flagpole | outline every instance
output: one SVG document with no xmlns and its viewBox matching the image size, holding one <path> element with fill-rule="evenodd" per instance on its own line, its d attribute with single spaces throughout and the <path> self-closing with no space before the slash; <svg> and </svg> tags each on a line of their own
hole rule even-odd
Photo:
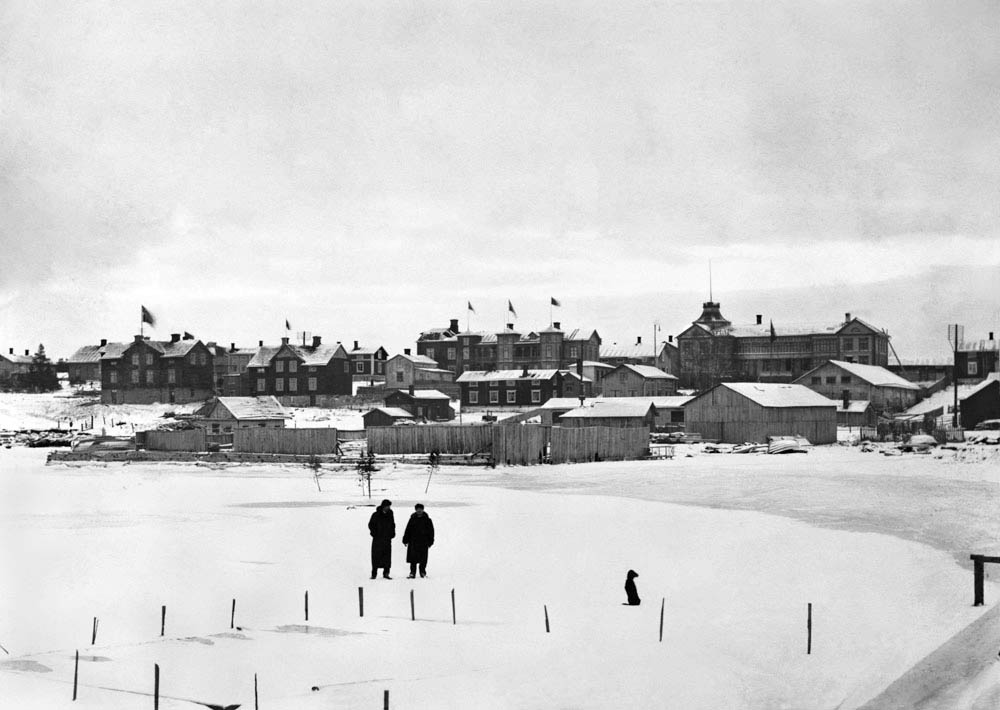
<svg viewBox="0 0 1000 710">
<path fill-rule="evenodd" d="M 140 318 L 140 337 L 143 338 L 144 336 L 144 320 L 142 311 L 142 307 L 141 305 Z"/>
</svg>

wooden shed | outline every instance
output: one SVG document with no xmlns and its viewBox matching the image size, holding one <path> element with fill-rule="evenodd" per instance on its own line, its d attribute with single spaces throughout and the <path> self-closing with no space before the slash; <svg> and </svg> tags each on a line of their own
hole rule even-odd
<svg viewBox="0 0 1000 710">
<path fill-rule="evenodd" d="M 284 428 L 287 420 L 290 416 L 275 397 L 269 395 L 256 397 L 217 397 L 211 400 L 193 414 L 193 421 L 208 433 L 219 434 L 232 433 L 235 429 L 256 428 Z"/>
<path fill-rule="evenodd" d="M 372 427 L 387 426 L 391 426 L 402 420 L 413 421 L 413 416 L 407 411 L 398 407 L 376 407 L 363 415 L 363 420 L 365 429 Z"/>
<path fill-rule="evenodd" d="M 411 386 L 408 390 L 395 390 L 387 393 L 384 399 L 384 404 L 388 407 L 397 407 L 405 410 L 418 419 L 425 419 L 429 421 L 447 421 L 455 418 L 455 414 L 450 404 L 450 396 L 439 391 L 431 389 L 417 390 Z"/>
<path fill-rule="evenodd" d="M 814 444 L 836 443 L 837 437 L 837 402 L 817 393 L 802 385 L 775 383 L 722 383 L 693 398 L 685 407 L 685 426 L 687 433 L 700 433 L 703 438 L 727 443 L 766 442 L 769 436 L 793 435 L 804 437 Z"/>
<path fill-rule="evenodd" d="M 638 401 L 603 401 L 596 399 L 585 405 L 562 414 L 558 421 L 559 425 L 567 427 L 588 427 L 641 428 L 652 429 L 655 423 L 656 409 L 648 399 L 637 398 Z"/>
<path fill-rule="evenodd" d="M 968 394 L 960 400 L 960 415 L 962 428 L 970 429 L 983 420 L 1000 418 L 1000 374 L 992 373 Z"/>
</svg>

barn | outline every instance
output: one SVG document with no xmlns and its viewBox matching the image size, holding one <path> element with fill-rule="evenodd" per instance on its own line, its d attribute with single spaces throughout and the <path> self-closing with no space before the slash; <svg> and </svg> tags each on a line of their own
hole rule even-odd
<svg viewBox="0 0 1000 710">
<path fill-rule="evenodd" d="M 387 426 L 391 426 L 400 421 L 413 422 L 413 416 L 410 412 L 398 407 L 376 407 L 363 415 L 363 420 L 365 429 L 372 427 Z"/>
<path fill-rule="evenodd" d="M 970 429 L 983 420 L 1000 418 L 1000 374 L 992 373 L 976 386 L 971 392 L 961 399 L 961 404 L 959 409 L 961 421 L 963 428 Z"/>
<path fill-rule="evenodd" d="M 192 418 L 197 425 L 205 429 L 207 433 L 216 434 L 224 433 L 228 434 L 239 428 L 284 428 L 290 416 L 274 396 L 260 396 L 258 397 L 216 397 L 195 412 Z"/>
<path fill-rule="evenodd" d="M 593 400 L 589 403 L 560 415 L 558 425 L 566 427 L 589 427 L 640 428 L 652 429 L 655 423 L 656 409 L 648 398 L 635 398 L 636 401 L 622 401 L 623 398 L 616 401 Z"/>
<path fill-rule="evenodd" d="M 777 383 L 722 383 L 693 398 L 685 407 L 685 426 L 687 433 L 700 433 L 703 438 L 727 443 L 764 442 L 771 436 L 793 435 L 804 437 L 814 444 L 836 443 L 837 437 L 837 402 L 817 393 L 802 385 Z"/>
</svg>

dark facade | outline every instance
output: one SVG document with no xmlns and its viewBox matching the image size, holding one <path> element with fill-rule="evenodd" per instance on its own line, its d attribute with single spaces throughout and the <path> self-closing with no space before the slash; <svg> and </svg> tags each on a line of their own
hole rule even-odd
<svg viewBox="0 0 1000 710">
<path fill-rule="evenodd" d="M 957 372 L 957 378 L 959 382 L 974 383 L 984 379 L 989 373 L 998 372 L 998 348 L 1000 344 L 994 337 L 994 333 L 990 331 L 988 339 L 977 341 L 968 341 L 960 344 L 956 352 L 954 365 Z"/>
<path fill-rule="evenodd" d="M 182 340 L 179 334 L 173 334 L 170 341 L 156 341 L 137 335 L 132 343 L 107 348 L 101 359 L 101 403 L 145 403 L 160 402 L 181 403 L 206 400 L 213 395 L 213 354 L 203 342 L 192 338 Z"/>
<path fill-rule="evenodd" d="M 101 382 L 101 362 L 103 355 L 108 351 L 109 345 L 107 339 L 102 339 L 98 345 L 84 345 L 63 362 L 70 383 Z M 124 349 L 128 344 L 112 343 L 109 347 Z"/>
<path fill-rule="evenodd" d="M 392 426 L 397 422 L 403 420 L 412 421 L 413 417 L 409 412 L 395 407 L 376 407 L 363 415 L 363 424 L 364 428 L 385 426 Z"/>
<path fill-rule="evenodd" d="M 265 346 L 260 348 L 248 364 L 249 389 L 252 395 L 273 395 L 278 397 L 310 396 L 310 404 L 315 404 L 315 397 L 319 395 L 350 395 L 352 391 L 352 377 L 350 371 L 350 361 L 342 345 L 323 345 L 320 336 L 314 336 L 311 346 L 290 345 L 288 337 L 282 339 L 282 345 L 274 347 Z"/>
<path fill-rule="evenodd" d="M 553 397 L 570 397 L 589 396 L 589 382 L 582 382 L 579 376 L 567 371 L 551 370 L 528 370 L 468 371 L 459 376 L 457 382 L 461 388 L 461 402 L 463 406 L 496 408 L 501 407 L 523 407 L 540 406 Z"/>
<path fill-rule="evenodd" d="M 843 321 L 826 325 L 809 324 L 777 325 L 765 322 L 759 314 L 754 325 L 735 326 L 721 314 L 719 303 L 709 301 L 703 304 L 703 313 L 692 325 L 677 337 L 680 354 L 680 387 L 705 390 L 720 382 L 770 382 L 789 383 L 826 360 L 839 360 L 861 364 L 885 366 L 888 360 L 889 334 L 846 313 Z"/>
<path fill-rule="evenodd" d="M 499 333 L 474 332 L 459 332 L 457 319 L 453 319 L 449 328 L 434 329 L 421 333 L 417 343 L 417 353 L 435 361 L 439 368 L 449 370 L 459 375 L 467 371 L 479 371 L 521 369 L 569 369 L 584 360 L 599 360 L 601 340 L 597 331 L 574 330 L 564 333 L 558 321 L 542 331 L 523 334 L 515 330 L 512 323 Z"/>
<path fill-rule="evenodd" d="M 0 354 L 0 386 L 11 387 L 19 386 L 24 377 L 28 374 L 32 359 L 29 351 L 25 350 L 23 356 L 15 354 L 13 348 L 9 348 L 9 354 Z"/>
<path fill-rule="evenodd" d="M 402 409 L 408 412 L 416 419 L 424 419 L 430 421 L 448 421 L 454 419 L 455 414 L 450 405 L 450 398 L 443 393 L 433 390 L 394 390 L 386 394 L 384 401 L 386 406 Z"/>
<path fill-rule="evenodd" d="M 960 419 L 962 427 L 966 429 L 972 429 L 980 422 L 989 419 L 1000 419 L 1000 377 L 994 373 L 985 380 L 960 402 Z"/>
<path fill-rule="evenodd" d="M 348 353 L 353 381 L 364 382 L 381 382 L 385 380 L 387 352 L 383 347 L 371 348 L 366 348 L 359 346 L 358 341 L 354 341 L 353 347 Z"/>
<path fill-rule="evenodd" d="M 214 361 L 213 374 L 216 393 L 222 396 L 231 397 L 250 396 L 250 384 L 247 372 L 249 363 L 257 353 L 262 341 L 257 348 L 238 348 L 234 342 L 227 348 L 220 346 L 209 344 L 214 354 Z"/>
<path fill-rule="evenodd" d="M 676 375 L 680 368 L 680 351 L 670 335 L 667 341 L 662 341 L 654 347 L 643 344 L 641 337 L 637 338 L 635 345 L 629 346 L 623 346 L 615 344 L 600 346 L 600 362 L 616 366 L 623 364 L 644 365 L 655 367 L 667 373 Z"/>
</svg>

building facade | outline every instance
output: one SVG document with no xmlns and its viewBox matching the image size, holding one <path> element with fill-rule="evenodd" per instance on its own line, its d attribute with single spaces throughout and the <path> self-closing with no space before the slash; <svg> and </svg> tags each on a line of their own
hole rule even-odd
<svg viewBox="0 0 1000 710">
<path fill-rule="evenodd" d="M 249 389 L 253 396 L 272 395 L 279 397 L 310 396 L 310 404 L 315 404 L 315 397 L 322 395 L 351 395 L 353 381 L 348 354 L 341 344 L 329 345 L 323 344 L 320 336 L 313 336 L 311 345 L 301 346 L 290 343 L 287 337 L 283 338 L 280 346 L 264 346 L 259 348 L 248 364 Z"/>
<path fill-rule="evenodd" d="M 352 349 L 348 353 L 353 381 L 370 383 L 385 382 L 387 352 L 383 347 L 369 348 L 361 347 L 355 339 Z"/>
<path fill-rule="evenodd" d="M 557 370 L 521 370 L 465 371 L 456 381 L 461 389 L 461 406 L 492 408 L 505 407 L 538 407 L 553 397 L 590 397 L 589 381 L 572 372 Z"/>
<path fill-rule="evenodd" d="M 827 324 L 784 324 L 764 323 L 762 315 L 757 315 L 755 324 L 747 325 L 734 325 L 722 315 L 718 302 L 704 302 L 702 315 L 677 337 L 680 354 L 680 387 L 704 390 L 724 381 L 747 382 L 791 382 L 826 360 L 837 360 L 884 367 L 888 363 L 889 334 L 845 312 L 844 321 Z"/>
<path fill-rule="evenodd" d="M 669 396 L 676 394 L 677 384 L 677 377 L 652 366 L 644 365 L 621 364 L 602 378 L 600 384 L 601 394 L 606 397 L 636 397 Z"/>
<path fill-rule="evenodd" d="M 905 379 L 882 367 L 830 360 L 797 378 L 795 382 L 836 401 L 869 401 L 875 413 L 893 413 L 900 412 L 914 405 L 919 400 L 921 391 L 920 386 Z"/>
<path fill-rule="evenodd" d="M 10 348 L 7 354 L 0 353 L 0 386 L 17 386 L 22 379 L 27 376 L 32 360 L 29 350 L 25 350 L 23 355 L 15 354 L 14 349 Z"/>
<path fill-rule="evenodd" d="M 213 379 L 213 354 L 203 342 L 193 338 L 181 339 L 180 334 L 173 334 L 170 341 L 155 341 L 137 334 L 133 342 L 126 344 L 107 343 L 101 359 L 101 403 L 182 403 L 206 400 L 214 394 Z"/>
<path fill-rule="evenodd" d="M 414 418 L 431 421 L 448 421 L 454 419 L 455 414 L 450 405 L 450 397 L 446 394 L 436 390 L 419 390 L 412 388 L 408 390 L 394 390 L 387 393 L 385 397 L 385 404 L 387 408 L 397 408 L 409 412 Z"/>
</svg>

